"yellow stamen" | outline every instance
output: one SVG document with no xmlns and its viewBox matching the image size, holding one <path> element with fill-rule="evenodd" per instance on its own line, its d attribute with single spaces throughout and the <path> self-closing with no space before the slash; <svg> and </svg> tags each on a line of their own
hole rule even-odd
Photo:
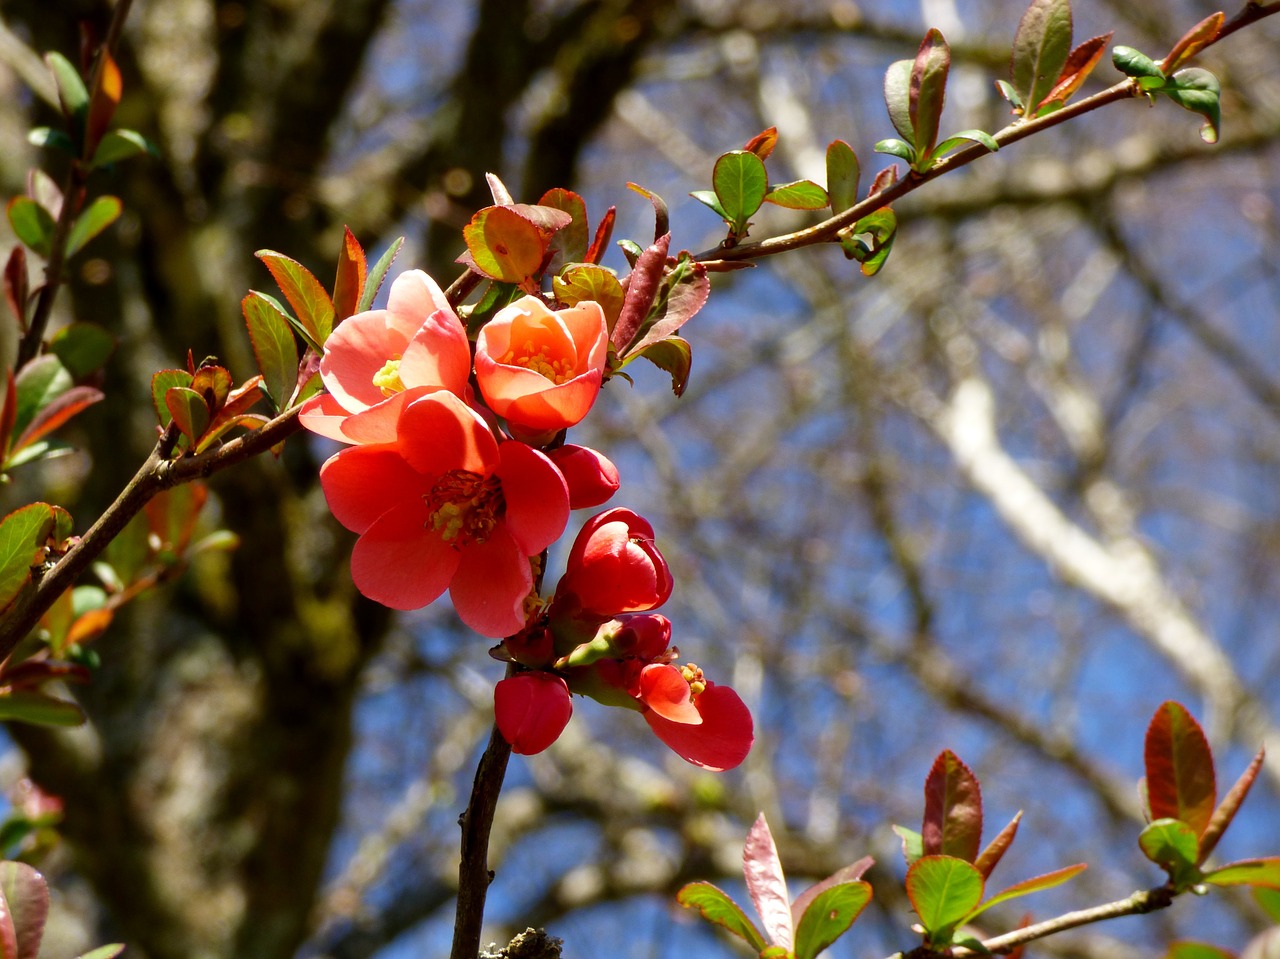
<svg viewBox="0 0 1280 959">
<path fill-rule="evenodd" d="M 388 397 L 406 389 L 399 374 L 401 355 L 397 355 L 388 360 L 384 367 L 375 374 L 372 379 L 373 385 L 379 387 L 384 395 Z"/>
<path fill-rule="evenodd" d="M 557 385 L 562 384 L 574 376 L 571 360 L 565 359 L 552 360 L 548 356 L 545 348 L 538 350 L 532 340 L 528 340 L 519 350 L 509 349 L 499 362 L 506 364 L 520 365 L 542 375 Z"/>
<path fill-rule="evenodd" d="M 442 538 L 456 547 L 485 542 L 505 511 L 499 478 L 462 470 L 453 470 L 442 476 L 424 498 L 431 511 L 429 521 L 432 528 L 440 532 Z"/>
</svg>

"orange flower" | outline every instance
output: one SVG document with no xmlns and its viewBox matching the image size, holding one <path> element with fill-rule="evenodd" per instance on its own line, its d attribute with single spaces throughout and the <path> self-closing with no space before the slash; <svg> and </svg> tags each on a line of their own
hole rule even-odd
<svg viewBox="0 0 1280 959">
<path fill-rule="evenodd" d="M 503 309 L 481 329 L 476 343 L 475 370 L 480 390 L 488 407 L 525 435 L 554 432 L 574 425 L 584 418 L 599 394 L 608 348 L 608 331 L 603 311 L 598 304 L 589 300 L 559 311 L 549 310 L 539 297 L 527 296 Z"/>
</svg>

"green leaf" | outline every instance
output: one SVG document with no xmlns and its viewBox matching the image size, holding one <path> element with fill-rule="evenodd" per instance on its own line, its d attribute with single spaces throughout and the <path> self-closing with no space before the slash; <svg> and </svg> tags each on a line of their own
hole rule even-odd
<svg viewBox="0 0 1280 959">
<path fill-rule="evenodd" d="M 926 855 L 915 862 L 906 873 L 906 889 L 908 897 L 928 935 L 928 942 L 934 948 L 943 948 L 949 943 L 955 927 L 978 906 L 982 898 L 984 885 L 980 872 L 969 862 L 950 856 Z"/>
<path fill-rule="evenodd" d="M 724 209 L 714 191 L 710 190 L 699 190 L 689 192 L 690 196 L 707 206 L 727 223 L 731 222 L 731 219 Z"/>
<path fill-rule="evenodd" d="M 999 93 L 1003 98 L 1013 106 L 1015 113 L 1020 114 L 1024 113 L 1025 105 L 1015 87 L 1010 82 L 1003 80 L 996 80 L 995 82 Z"/>
<path fill-rule="evenodd" d="M 886 73 L 884 83 L 884 98 L 891 122 L 903 141 L 914 144 L 915 136 L 912 112 L 910 106 L 910 92 L 914 60 L 900 60 L 891 64 Z"/>
<path fill-rule="evenodd" d="M 905 862 L 908 867 L 924 855 L 923 850 L 923 840 L 921 834 L 905 827 L 893 824 L 892 831 L 899 836 L 902 843 L 902 849 Z"/>
<path fill-rule="evenodd" d="M 153 374 L 151 385 L 153 407 L 156 412 L 161 427 L 167 427 L 172 420 L 172 416 L 166 404 L 165 397 L 169 389 L 176 386 L 189 387 L 192 381 L 192 375 L 185 370 L 169 369 L 159 371 Z"/>
<path fill-rule="evenodd" d="M 211 415 L 209 406 L 202 395 L 189 387 L 175 386 L 168 389 L 165 394 L 165 403 L 174 421 L 182 433 L 194 445 L 208 428 Z"/>
<path fill-rule="evenodd" d="M 30 581 L 32 565 L 40 559 L 40 552 L 56 525 L 53 507 L 45 503 L 32 503 L 11 512 L 0 521 L 0 611 L 4 610 Z"/>
<path fill-rule="evenodd" d="M 993 153 L 999 150 L 999 144 L 991 135 L 981 130 L 972 129 L 963 131 L 954 135 L 937 145 L 931 157 L 931 162 L 936 162 L 948 153 L 960 146 L 970 142 L 981 144 Z"/>
<path fill-rule="evenodd" d="M 1031 893 L 1055 887 L 1068 881 L 1085 870 L 1088 865 L 1080 863 L 1031 878 L 1018 883 L 1005 889 L 980 905 L 964 919 L 966 923 L 993 906 Z"/>
<path fill-rule="evenodd" d="M 888 138 L 877 142 L 873 148 L 875 152 L 888 154 L 901 158 L 914 167 L 916 159 L 916 151 L 912 145 L 900 139 Z"/>
<path fill-rule="evenodd" d="M 606 318 L 608 328 L 611 332 L 620 314 L 625 295 L 625 292 L 615 273 L 610 269 L 594 264 L 581 263 L 570 265 L 553 278 L 553 290 L 557 300 L 568 307 L 587 300 L 596 302 L 601 306 Z"/>
<path fill-rule="evenodd" d="M 18 196 L 12 198 L 7 205 L 7 214 L 10 225 L 18 239 L 35 252 L 46 259 L 50 256 L 52 240 L 56 225 L 53 216 L 40 204 L 28 197 Z"/>
<path fill-rule="evenodd" d="M 74 144 L 65 132 L 48 127 L 37 127 L 30 130 L 27 135 L 28 142 L 38 147 L 45 147 L 62 151 L 71 155 L 76 152 Z"/>
<path fill-rule="evenodd" d="M 87 113 L 89 104 L 89 94 L 84 82 L 79 73 L 67 58 L 55 51 L 45 54 L 44 60 L 53 73 L 64 114 L 68 117 L 82 121 Z"/>
<path fill-rule="evenodd" d="M 1166 871 L 1177 888 L 1185 888 L 1200 881 L 1200 872 L 1196 866 L 1199 856 L 1199 847 L 1197 835 L 1189 825 L 1174 819 L 1162 818 L 1149 823 L 1139 836 L 1139 846 L 1146 857 Z"/>
<path fill-rule="evenodd" d="M 77 322 L 62 328 L 51 338 L 50 349 L 74 380 L 80 381 L 102 369 L 116 347 L 116 338 L 104 328 L 93 323 Z"/>
<path fill-rule="evenodd" d="M 724 211 L 732 233 L 737 236 L 743 235 L 747 230 L 749 218 L 759 210 L 768 191 L 768 180 L 764 161 L 754 153 L 742 150 L 727 153 L 719 157 L 714 166 L 712 181 L 715 193 Z"/>
<path fill-rule="evenodd" d="M 108 944 L 96 948 L 87 953 L 81 955 L 78 959 L 114 959 L 122 953 L 125 948 L 125 944 Z"/>
<path fill-rule="evenodd" d="M 1135 78 L 1153 78 L 1163 80 L 1165 75 L 1156 62 L 1136 49 L 1121 44 L 1112 49 L 1112 62 L 1120 72 Z"/>
<path fill-rule="evenodd" d="M 1036 105 L 1041 103 L 1058 80 L 1067 61 L 1072 39 L 1072 14 L 1069 0 L 1033 0 L 1021 19 L 1015 35 L 1011 64 L 1011 81 L 1024 110 L 1033 110 Z"/>
<path fill-rule="evenodd" d="M 1258 886 L 1253 888 L 1253 897 L 1274 924 L 1280 925 L 1280 889 Z"/>
<path fill-rule="evenodd" d="M 838 139 L 830 143 L 826 152 L 826 166 L 827 190 L 832 211 L 836 214 L 840 213 L 856 204 L 860 178 L 860 164 L 852 147 L 845 141 Z"/>
<path fill-rule="evenodd" d="M 1202 882 L 1219 886 L 1240 885 L 1261 886 L 1273 889 L 1280 889 L 1280 857 L 1267 857 L 1231 863 L 1203 875 Z"/>
<path fill-rule="evenodd" d="M 797 921 L 794 948 L 795 959 L 814 959 L 850 928 L 872 898 L 872 888 L 867 882 L 855 881 L 836 884 L 820 892 L 809 904 Z"/>
<path fill-rule="evenodd" d="M 369 310 L 388 271 L 406 240 L 403 236 L 396 239 L 383 254 L 368 273 L 357 308 L 356 312 L 363 312 Z"/>
<path fill-rule="evenodd" d="M 956 857 L 972 863 L 979 854 L 983 820 L 981 792 L 978 781 L 970 769 L 949 749 L 937 757 L 927 777 L 925 785 L 925 807 L 921 834 L 925 856 L 939 854 Z"/>
<path fill-rule="evenodd" d="M 693 260 L 687 252 L 682 252 L 675 265 L 662 273 L 656 293 L 644 318 L 633 336 L 626 343 L 616 344 L 620 355 L 624 357 L 642 351 L 652 344 L 666 339 L 676 332 L 706 304 L 710 291 L 710 283 L 703 265 Z"/>
<path fill-rule="evenodd" d="M 680 336 L 670 336 L 664 339 L 653 342 L 637 351 L 629 353 L 627 359 L 622 365 L 627 366 L 636 356 L 642 356 L 660 369 L 670 374 L 672 389 L 677 397 L 682 396 L 687 387 L 691 368 L 691 345 Z"/>
<path fill-rule="evenodd" d="M 45 354 L 37 357 L 22 368 L 16 379 L 16 413 L 13 425 L 13 438 L 21 437 L 40 411 L 71 389 L 74 384 L 71 375 L 55 355 Z"/>
<path fill-rule="evenodd" d="M 123 206 L 119 198 L 112 196 L 101 196 L 92 201 L 75 220 L 68 235 L 67 248 L 67 256 L 73 255 L 92 239 L 98 235 L 120 216 Z"/>
<path fill-rule="evenodd" d="M 1206 123 L 1201 127 L 1200 136 L 1207 143 L 1216 143 L 1219 138 L 1221 118 L 1220 105 L 1220 84 L 1215 74 L 1200 68 L 1189 68 L 1176 72 L 1159 90 L 1180 106 L 1205 117 Z"/>
<path fill-rule="evenodd" d="M 0 862 L 0 889 L 16 934 L 16 950 L 15 959 L 36 959 L 40 946 L 49 909 L 49 894 L 46 880 L 36 869 L 25 863 L 13 861 Z"/>
<path fill-rule="evenodd" d="M 322 347 L 332 330 L 335 314 L 333 305 L 327 292 L 319 281 L 301 264 L 282 254 L 267 250 L 259 250 L 255 254 L 267 267 L 296 315 L 298 321 L 314 343 Z"/>
<path fill-rule="evenodd" d="M 861 269 L 864 276 L 872 276 L 881 269 L 891 250 L 896 233 L 896 216 L 889 207 L 871 213 L 837 235 L 847 258 L 856 260 L 862 264 Z"/>
<path fill-rule="evenodd" d="M 1144 751 L 1149 809 L 1153 820 L 1167 818 L 1179 820 L 1189 826 L 1196 837 L 1202 835 L 1209 823 L 1216 801 L 1216 789 L 1212 755 L 1204 733 L 1185 707 L 1175 701 L 1166 701 L 1157 710 L 1147 730 Z"/>
<path fill-rule="evenodd" d="M 1194 942 L 1176 942 L 1171 944 L 1163 959 L 1235 959 L 1234 955 L 1215 946 Z"/>
<path fill-rule="evenodd" d="M 789 209 L 812 211 L 826 208 L 829 203 L 827 192 L 816 183 L 810 180 L 801 180 L 772 187 L 765 197 L 765 201 Z"/>
<path fill-rule="evenodd" d="M 760 933 L 738 905 L 722 890 L 708 882 L 695 882 L 686 885 L 678 891 L 677 900 L 683 907 L 697 909 L 704 918 L 746 941 L 758 953 L 763 952 L 768 945 Z"/>
<path fill-rule="evenodd" d="M 909 102 L 910 116 L 915 136 L 913 143 L 918 158 L 922 159 L 932 155 L 945 102 L 945 90 L 950 63 L 950 52 L 942 33 L 935 28 L 930 28 L 921 44 L 914 63 L 910 79 Z"/>
<path fill-rule="evenodd" d="M 470 265 L 483 275 L 499 281 L 518 285 L 527 293 L 535 292 L 537 284 L 535 276 L 540 271 L 549 248 L 552 232 L 537 225 L 507 206 L 490 206 L 477 212 L 463 230 Z"/>
<path fill-rule="evenodd" d="M 72 702 L 31 690 L 15 690 L 0 696 L 0 721 L 17 721 L 35 725 L 59 727 L 74 727 L 84 723 L 85 717 L 79 706 Z"/>
<path fill-rule="evenodd" d="M 141 134 L 133 130 L 120 129 L 107 132 L 99 143 L 90 162 L 90 166 L 95 169 L 145 154 L 157 155 L 158 151 L 152 143 Z"/>
<path fill-rule="evenodd" d="M 297 347 L 293 333 L 285 317 L 269 302 L 258 294 L 251 292 L 242 299 L 241 306 L 251 344 L 265 388 L 276 412 L 284 409 L 296 384 L 299 360 Z"/>
</svg>

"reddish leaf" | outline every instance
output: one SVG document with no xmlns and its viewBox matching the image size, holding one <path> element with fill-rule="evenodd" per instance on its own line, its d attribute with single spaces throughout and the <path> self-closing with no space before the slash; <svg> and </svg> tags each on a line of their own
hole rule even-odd
<svg viewBox="0 0 1280 959">
<path fill-rule="evenodd" d="M 202 395 L 187 387 L 175 386 L 168 389 L 165 394 L 165 405 L 173 421 L 194 447 L 209 425 L 210 415 L 209 407 Z"/>
<path fill-rule="evenodd" d="M 550 246 L 551 256 L 547 270 L 557 274 L 566 264 L 584 262 L 587 256 L 589 229 L 585 203 L 581 196 L 565 188 L 553 188 L 540 198 L 539 206 L 558 210 L 570 215 L 570 222 L 553 235 Z"/>
<path fill-rule="evenodd" d="M 925 810 L 921 833 L 925 855 L 948 855 L 973 863 L 979 854 L 982 828 L 982 803 L 979 782 L 967 766 L 948 750 L 938 756 L 925 782 Z"/>
<path fill-rule="evenodd" d="M 147 524 L 151 533 L 160 541 L 163 549 L 179 555 L 185 551 L 194 531 L 198 517 L 208 497 L 207 487 L 202 483 L 195 482 L 182 485 L 164 491 L 151 499 L 144 508 Z"/>
<path fill-rule="evenodd" d="M 266 265 L 287 300 L 292 307 L 299 322 L 318 346 L 322 346 L 332 330 L 335 312 L 333 304 L 321 283 L 301 264 L 282 254 L 267 250 L 260 250 L 255 254 Z"/>
<path fill-rule="evenodd" d="M 49 894 L 45 879 L 38 871 L 26 863 L 7 861 L 0 863 L 0 884 L 16 933 L 16 959 L 35 959 L 39 949 L 49 908 Z"/>
<path fill-rule="evenodd" d="M 611 335 L 611 342 L 620 356 L 636 335 L 647 316 L 657 294 L 662 279 L 671 235 L 665 234 L 641 254 L 631 274 L 623 281 L 625 296 L 621 313 Z"/>
<path fill-rule="evenodd" d="M 1070 0 L 1033 0 L 1020 21 L 1014 39 L 1010 74 L 1014 89 L 1028 112 L 1044 100 L 1061 75 L 1071 46 L 1072 18 Z"/>
<path fill-rule="evenodd" d="M 1204 862 L 1216 846 L 1223 833 L 1230 824 L 1259 774 L 1265 755 L 1265 749 L 1261 747 L 1247 768 L 1233 785 L 1213 813 L 1208 824 L 1201 835 L 1197 866 Z"/>
<path fill-rule="evenodd" d="M 502 206 L 510 206 L 514 204 L 514 198 L 497 175 L 492 173 L 486 173 L 486 181 L 489 186 L 495 205 Z"/>
<path fill-rule="evenodd" d="M 16 926 L 11 908 L 0 893 L 0 959 L 16 959 L 19 947 Z"/>
<path fill-rule="evenodd" d="M 1203 875 L 1203 882 L 1219 886 L 1238 885 L 1248 885 L 1276 889 L 1280 889 L 1280 857 L 1266 857 L 1230 863 Z"/>
<path fill-rule="evenodd" d="M 790 949 L 793 942 L 792 914 L 784 876 L 773 838 L 762 812 L 749 831 L 743 851 L 744 875 L 749 894 L 762 921 L 765 934 L 774 945 Z"/>
<path fill-rule="evenodd" d="M 5 266 L 3 280 L 5 300 L 11 313 L 15 319 L 19 330 L 25 333 L 27 328 L 26 319 L 26 305 L 30 294 L 25 249 L 19 245 L 14 247 Z"/>
<path fill-rule="evenodd" d="M 335 315 L 335 321 L 339 321 L 357 312 L 367 276 L 367 260 L 363 249 L 348 227 L 344 226 L 344 238 L 338 262 L 332 301 Z M 288 398 L 277 398 L 281 404 Z"/>
<path fill-rule="evenodd" d="M 7 367 L 3 371 L 5 379 L 5 388 L 3 401 L 0 405 L 0 465 L 8 460 L 9 446 L 17 415 L 17 406 L 16 379 Z"/>
<path fill-rule="evenodd" d="M 230 394 L 226 402 L 217 412 L 195 448 L 197 453 L 202 452 L 218 441 L 230 430 L 238 426 L 256 430 L 267 422 L 267 417 L 248 413 L 249 409 L 264 397 L 261 376 L 255 376 Z"/>
<path fill-rule="evenodd" d="M 204 398 L 210 409 L 216 411 L 225 403 L 231 391 L 233 382 L 230 372 L 224 367 L 214 364 L 207 364 L 197 369 L 189 387 Z"/>
<path fill-rule="evenodd" d="M 1192 27 L 1174 46 L 1161 64 L 1161 71 L 1167 75 L 1171 74 L 1215 39 L 1225 19 L 1224 13 L 1216 12 Z"/>
<path fill-rule="evenodd" d="M 1014 817 L 988 845 L 976 859 L 975 864 L 985 879 L 989 877 L 1015 838 L 1023 811 L 1019 811 Z"/>
<path fill-rule="evenodd" d="M 85 127 L 84 158 L 92 157 L 98 144 L 107 130 L 122 95 L 122 77 L 119 68 L 107 49 L 103 47 L 99 54 L 102 59 L 97 72 L 98 83 L 92 93 Z"/>
<path fill-rule="evenodd" d="M 551 231 L 542 228 L 510 207 L 492 206 L 478 211 L 463 230 L 471 265 L 483 275 L 502 282 L 516 284 L 527 292 L 535 292 L 537 287 L 534 277 L 541 269 L 550 244 Z"/>
<path fill-rule="evenodd" d="M 557 301 L 569 307 L 585 300 L 597 302 L 604 312 L 609 330 L 614 328 L 621 311 L 625 295 L 623 288 L 612 270 L 590 263 L 580 263 L 571 266 L 553 279 L 553 288 Z"/>
<path fill-rule="evenodd" d="M 586 253 L 585 262 L 594 264 L 598 264 L 602 258 L 611 237 L 613 228 L 616 218 L 616 207 L 611 206 L 601 220 L 598 226 L 591 244 Z"/>
<path fill-rule="evenodd" d="M 1113 31 L 1106 34 L 1094 37 L 1083 42 L 1071 52 L 1057 82 L 1040 103 L 1033 106 L 1036 112 L 1055 102 L 1065 102 L 1082 85 L 1101 59 L 1113 35 Z"/>
<path fill-rule="evenodd" d="M 744 149 L 755 154 L 762 160 L 766 160 L 773 151 L 776 146 L 778 138 L 778 132 L 776 127 L 771 127 L 754 136 L 744 145 Z"/>
<path fill-rule="evenodd" d="M 1007 888 L 984 902 L 965 918 L 967 922 L 994 905 L 1035 892 L 1055 887 L 1075 877 L 1087 868 L 1087 864 L 1079 863 L 1025 880 Z"/>
<path fill-rule="evenodd" d="M 950 63 L 950 52 L 943 35 L 934 27 L 927 32 L 918 51 L 911 73 L 909 91 L 909 113 L 915 138 L 914 143 L 917 158 L 924 158 L 931 153 L 937 140 L 937 135 L 945 98 L 945 89 Z"/>
<path fill-rule="evenodd" d="M 1215 806 L 1216 792 L 1212 755 L 1204 733 L 1189 712 L 1179 702 L 1167 701 L 1158 708 L 1147 731 L 1145 746 L 1146 783 L 1152 819 L 1173 818 L 1190 825 L 1198 836 L 1203 834 L 1208 825 Z"/>
<path fill-rule="evenodd" d="M 654 302 L 637 335 L 622 353 L 626 355 L 642 351 L 656 343 L 666 341 L 698 312 L 707 301 L 710 291 L 710 283 L 703 265 L 695 261 L 686 253 L 682 253 L 674 266 L 664 275 Z"/>
<path fill-rule="evenodd" d="M 886 190 L 895 184 L 898 179 L 897 165 L 893 164 L 878 172 L 875 177 L 869 191 L 868 196 L 872 196 Z"/>
<path fill-rule="evenodd" d="M 12 453 L 20 450 L 56 429 L 78 413 L 103 399 L 104 395 L 100 390 L 86 386 L 75 386 L 42 407 L 13 444 Z"/>
<path fill-rule="evenodd" d="M 649 199 L 655 211 L 655 225 L 654 242 L 658 243 L 664 235 L 669 232 L 669 212 L 665 201 L 657 194 L 633 182 L 628 181 L 627 188 Z"/>
</svg>

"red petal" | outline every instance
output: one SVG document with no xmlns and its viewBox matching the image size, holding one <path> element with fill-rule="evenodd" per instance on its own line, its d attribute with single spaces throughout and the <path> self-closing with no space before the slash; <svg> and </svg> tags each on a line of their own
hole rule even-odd
<svg viewBox="0 0 1280 959">
<path fill-rule="evenodd" d="M 439 286 L 428 274 L 421 270 L 410 270 L 397 276 L 392 285 L 388 296 L 387 323 L 401 333 L 407 343 L 433 313 L 441 309 L 452 314 L 447 298 Z"/>
<path fill-rule="evenodd" d="M 715 771 L 733 768 L 740 764 L 748 753 L 754 740 L 752 716 L 731 687 L 709 684 L 706 690 L 695 698 L 695 704 L 702 716 L 703 724 L 696 726 L 674 723 L 664 719 L 651 710 L 643 714 L 646 721 L 660 740 L 688 762 Z"/>
<path fill-rule="evenodd" d="M 498 464 L 498 447 L 492 433 L 481 417 L 451 393 L 440 391 L 422 397 L 405 407 L 398 424 L 399 443 L 405 459 L 419 471 L 435 477 L 452 470 L 467 470 L 483 476 L 491 475 Z"/>
<path fill-rule="evenodd" d="M 400 380 L 408 387 L 423 386 L 433 388 L 443 388 L 460 396 L 467 384 L 471 369 L 471 357 L 470 346 L 463 326 L 452 310 L 436 310 L 426 320 L 405 349 L 399 369 Z"/>
<path fill-rule="evenodd" d="M 306 401 L 300 409 L 298 416 L 300 424 L 305 428 L 319 435 L 345 443 L 352 442 L 342 431 L 342 426 L 350 414 L 334 397 L 327 393 L 322 393 Z"/>
<path fill-rule="evenodd" d="M 449 585 L 459 565 L 459 553 L 429 528 L 429 514 L 425 504 L 419 499 L 397 505 L 383 514 L 358 540 L 352 554 L 351 565 L 353 581 L 363 595 L 391 608 L 405 610 L 421 608 L 439 597 Z"/>
<path fill-rule="evenodd" d="M 615 465 L 602 454 L 591 448 L 567 444 L 547 454 L 565 478 L 569 491 L 571 509 L 587 508 L 600 505 L 607 501 L 620 486 L 620 475 Z"/>
<path fill-rule="evenodd" d="M 496 725 L 515 753 L 529 755 L 541 752 L 557 739 L 572 715 L 572 705 L 569 692 L 564 680 L 557 676 L 542 672 L 526 672 L 501 680 L 496 686 L 494 696 Z"/>
<path fill-rule="evenodd" d="M 461 551 L 461 559 L 450 587 L 450 594 L 456 611 L 463 622 L 482 636 L 498 638 L 514 635 L 526 625 L 524 601 L 533 587 L 532 573 L 527 557 L 505 527 L 496 526 L 486 541 L 464 547 Z"/>
<path fill-rule="evenodd" d="M 395 445 L 367 445 L 351 447 L 341 450 L 321 466 L 320 479 L 329 506 L 338 522 L 355 532 L 363 533 L 383 514 L 395 506 L 412 501 L 421 502 L 425 479 L 405 462 Z"/>
<path fill-rule="evenodd" d="M 668 664 L 649 664 L 641 670 L 639 685 L 639 698 L 657 715 L 672 722 L 687 725 L 702 725 L 703 718 L 692 700 L 689 683 L 675 666 Z"/>
<path fill-rule="evenodd" d="M 507 441 L 499 446 L 500 463 L 495 471 L 501 480 L 506 507 L 505 525 L 528 557 L 538 554 L 563 534 L 569 515 L 569 493 L 564 477 L 544 454 L 516 441 Z"/>
</svg>

